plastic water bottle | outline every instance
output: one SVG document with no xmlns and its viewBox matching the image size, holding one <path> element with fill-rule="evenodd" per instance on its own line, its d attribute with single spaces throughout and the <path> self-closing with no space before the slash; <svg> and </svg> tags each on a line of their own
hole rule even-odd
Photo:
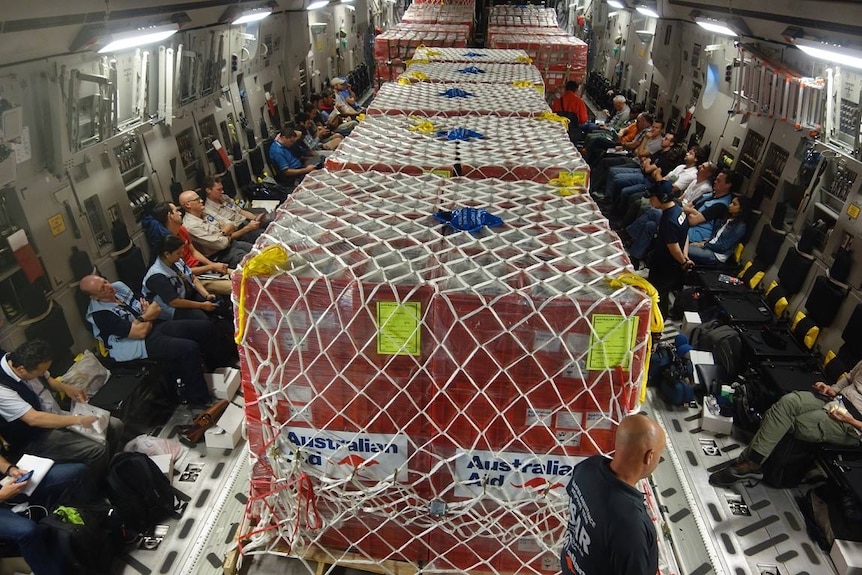
<svg viewBox="0 0 862 575">
<path fill-rule="evenodd" d="M 181 378 L 176 378 L 176 391 L 179 398 L 182 403 L 187 403 L 187 400 L 185 398 L 184 388 L 184 384 Z"/>
</svg>

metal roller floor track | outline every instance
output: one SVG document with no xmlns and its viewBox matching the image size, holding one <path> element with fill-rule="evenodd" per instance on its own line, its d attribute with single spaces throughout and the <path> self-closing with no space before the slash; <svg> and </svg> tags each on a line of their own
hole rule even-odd
<svg viewBox="0 0 862 575">
<path fill-rule="evenodd" d="M 654 415 L 666 430 L 669 444 L 662 461 L 653 476 L 656 494 L 665 511 L 667 523 L 665 535 L 671 538 L 683 574 L 690 575 L 724 574 L 731 575 L 816 575 L 837 573 L 829 556 L 807 537 L 804 521 L 793 498 L 805 493 L 809 486 L 792 489 L 773 489 L 761 483 L 741 482 L 730 488 L 717 488 L 709 484 L 708 477 L 711 471 L 735 458 L 745 446 L 729 436 L 716 435 L 700 430 L 700 408 L 669 408 L 652 393 L 644 410 Z"/>
<path fill-rule="evenodd" d="M 172 485 L 192 498 L 181 518 L 164 521 L 163 526 L 167 528 L 165 536 L 156 546 L 154 541 L 142 541 L 132 550 L 120 555 L 115 562 L 114 573 L 125 575 L 174 574 L 191 575 L 222 575 L 224 555 L 233 547 L 237 528 L 244 512 L 249 472 L 248 449 L 244 439 L 234 450 L 208 449 L 203 440 L 176 462 Z M 158 436 L 176 439 L 176 426 L 191 422 L 191 413 L 180 406 Z M 236 398 L 234 402 L 241 402 L 241 398 Z"/>
</svg>

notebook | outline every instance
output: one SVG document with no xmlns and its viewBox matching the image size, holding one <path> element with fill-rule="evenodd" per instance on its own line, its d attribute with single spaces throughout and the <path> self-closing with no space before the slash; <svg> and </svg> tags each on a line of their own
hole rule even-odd
<svg viewBox="0 0 862 575">
<path fill-rule="evenodd" d="M 34 471 L 27 485 L 23 490 L 23 493 L 28 496 L 32 494 L 54 464 L 53 460 L 28 454 L 24 454 L 15 464 L 19 469 L 26 471 Z"/>
</svg>

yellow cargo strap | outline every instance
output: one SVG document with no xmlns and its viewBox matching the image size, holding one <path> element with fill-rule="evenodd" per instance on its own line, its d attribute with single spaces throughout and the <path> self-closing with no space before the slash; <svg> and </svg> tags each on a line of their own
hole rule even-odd
<svg viewBox="0 0 862 575">
<path fill-rule="evenodd" d="M 244 338 L 246 326 L 246 317 L 247 313 L 245 302 L 246 282 L 249 277 L 256 276 L 271 276 L 279 269 L 285 268 L 288 261 L 288 251 L 281 245 L 269 245 L 247 262 L 243 268 L 238 303 L 237 333 L 235 337 L 235 342 L 240 345 Z"/>
</svg>

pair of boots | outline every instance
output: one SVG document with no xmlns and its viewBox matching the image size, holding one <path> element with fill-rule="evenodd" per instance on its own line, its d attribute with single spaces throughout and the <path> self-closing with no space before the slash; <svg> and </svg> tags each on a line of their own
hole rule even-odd
<svg viewBox="0 0 862 575">
<path fill-rule="evenodd" d="M 758 481 L 762 480 L 763 476 L 762 468 L 761 464 L 754 461 L 749 457 L 748 452 L 743 452 L 738 459 L 728 466 L 713 473 L 709 477 L 709 484 L 720 487 L 729 487 L 738 482 L 748 479 Z"/>
</svg>

